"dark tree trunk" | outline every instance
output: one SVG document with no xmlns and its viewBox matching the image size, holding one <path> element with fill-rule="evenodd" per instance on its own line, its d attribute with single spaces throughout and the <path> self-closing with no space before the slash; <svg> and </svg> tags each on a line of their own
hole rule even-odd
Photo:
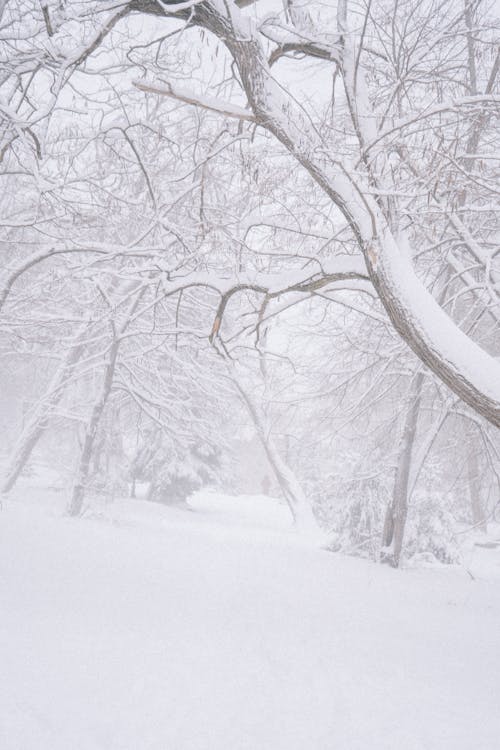
<svg viewBox="0 0 500 750">
<path fill-rule="evenodd" d="M 75 482 L 68 510 L 69 516 L 79 516 L 82 511 L 89 471 L 96 434 L 107 402 L 111 392 L 117 355 L 120 341 L 115 338 L 111 346 L 107 363 L 105 368 L 102 386 L 99 394 L 94 404 L 90 418 L 86 428 L 84 440 Z"/>
</svg>

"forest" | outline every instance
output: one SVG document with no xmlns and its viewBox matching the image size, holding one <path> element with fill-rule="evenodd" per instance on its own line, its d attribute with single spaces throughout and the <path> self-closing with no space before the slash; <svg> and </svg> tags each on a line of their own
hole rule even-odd
<svg viewBox="0 0 500 750">
<path fill-rule="evenodd" d="M 449 750 L 493 750 L 500 745 L 498 662 L 500 599 L 500 131 L 500 12 L 493 0 L 0 0 L 0 608 L 11 611 L 0 634 L 13 681 L 0 746 L 5 750 Z M 171 621 L 170 643 L 181 639 L 182 654 L 168 657 L 159 621 Z M 100 659 L 106 676 L 93 706 L 85 664 L 97 682 Z M 297 623 L 281 639 L 275 606 Z M 151 682 L 133 702 L 143 657 Z M 124 657 L 133 695 L 125 691 L 115 664 Z M 29 671 L 41 663 L 59 667 L 45 680 Z M 395 730 L 383 696 L 397 693 Z M 461 671 L 463 678 L 454 700 L 438 709 Z M 336 620 L 347 650 L 330 641 Z M 45 685 L 52 685 L 55 707 L 44 703 Z M 422 689 L 420 714 L 407 714 Z M 285 669 L 293 670 L 290 682 L 280 700 Z M 398 661 L 407 678 L 384 669 Z M 249 627 L 248 660 L 239 653 Z M 231 612 L 227 643 L 222 616 Z M 255 628 L 271 634 L 263 647 Z M 327 696 L 345 718 L 338 723 Z M 331 649 L 338 656 L 321 666 Z M 201 678 L 188 688 L 188 674 Z"/>
</svg>

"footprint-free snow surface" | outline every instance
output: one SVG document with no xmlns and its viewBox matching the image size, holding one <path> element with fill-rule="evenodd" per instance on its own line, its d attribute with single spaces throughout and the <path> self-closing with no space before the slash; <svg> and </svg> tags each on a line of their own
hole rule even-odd
<svg viewBox="0 0 500 750">
<path fill-rule="evenodd" d="M 7 503 L 0 514 L 0 750 L 497 750 L 500 746 L 500 571 L 494 550 L 479 552 L 465 567 L 395 570 L 330 553 L 290 532 L 285 510 L 274 501 L 263 498 L 226 498 L 202 494 L 193 504 L 193 512 L 173 510 L 138 501 L 115 503 L 103 515 L 75 520 L 62 517 L 59 505 L 28 498 Z"/>
</svg>

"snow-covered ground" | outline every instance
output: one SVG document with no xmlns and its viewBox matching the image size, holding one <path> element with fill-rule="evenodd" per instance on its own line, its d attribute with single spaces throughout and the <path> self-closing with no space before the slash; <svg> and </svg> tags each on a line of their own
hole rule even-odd
<svg viewBox="0 0 500 750">
<path fill-rule="evenodd" d="M 193 501 L 193 512 L 173 510 L 135 500 L 107 505 L 102 515 L 77 520 L 61 517 L 61 492 L 50 502 L 33 494 L 5 504 L 0 516 L 0 750 L 498 750 L 500 743 L 500 551 L 477 548 L 467 563 L 474 580 L 464 568 L 414 569 L 399 571 L 336 555 L 294 537 L 284 508 L 267 498 L 227 498 L 204 494 Z"/>
</svg>

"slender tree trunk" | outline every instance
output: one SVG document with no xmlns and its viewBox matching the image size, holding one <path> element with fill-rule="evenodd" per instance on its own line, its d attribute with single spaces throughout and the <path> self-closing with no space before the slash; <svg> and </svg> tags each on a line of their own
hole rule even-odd
<svg viewBox="0 0 500 750">
<path fill-rule="evenodd" d="M 93 407 L 89 421 L 87 425 L 75 481 L 73 488 L 71 500 L 68 507 L 68 515 L 73 516 L 79 516 L 82 511 L 91 460 L 96 436 L 102 416 L 112 389 L 116 362 L 123 335 L 130 323 L 142 297 L 146 291 L 146 287 L 139 284 L 136 288 L 137 293 L 134 298 L 133 288 L 128 291 L 132 294 L 132 302 L 123 315 L 121 324 L 117 326 L 115 320 L 111 319 L 110 324 L 112 332 L 112 341 L 104 371 L 102 386 Z M 132 287 L 136 286 L 135 282 Z"/>
<path fill-rule="evenodd" d="M 10 458 L 1 489 L 3 494 L 10 492 L 31 455 L 48 424 L 51 415 L 63 396 L 66 384 L 81 356 L 84 346 L 83 342 L 84 334 L 88 328 L 88 324 L 85 324 L 76 337 L 74 345 L 69 348 L 65 358 L 61 363 L 53 377 L 47 392 L 39 402 L 26 422 L 18 439 Z"/>
<path fill-rule="evenodd" d="M 318 530 L 318 525 L 314 517 L 311 506 L 292 470 L 281 457 L 271 437 L 265 428 L 264 416 L 261 412 L 260 408 L 250 396 L 234 374 L 232 379 L 246 406 L 251 417 L 257 433 L 292 516 L 294 522 L 300 530 Z"/>
<path fill-rule="evenodd" d="M 79 516 L 82 511 L 91 460 L 96 434 L 107 402 L 111 392 L 116 361 L 120 340 L 115 336 L 109 352 L 108 359 L 105 368 L 102 386 L 93 407 L 86 429 L 76 477 L 68 510 L 69 516 Z"/>
<path fill-rule="evenodd" d="M 485 516 L 485 510 L 481 498 L 481 488 L 480 473 L 478 457 L 476 450 L 472 447 L 468 452 L 467 459 L 468 481 L 472 520 L 474 527 L 484 533 L 487 533 L 487 524 Z"/>
<path fill-rule="evenodd" d="M 294 522 L 302 531 L 307 529 L 318 531 L 318 525 L 314 517 L 311 506 L 306 497 L 294 473 L 287 462 L 282 459 L 270 435 L 265 427 L 265 416 L 259 404 L 254 401 L 240 381 L 233 368 L 231 378 L 248 410 L 260 441 L 263 447 L 270 465 L 291 513 Z M 259 366 L 264 384 L 267 378 L 267 360 L 264 347 L 267 337 L 268 330 L 267 327 L 260 330 L 259 341 Z"/>
<path fill-rule="evenodd" d="M 424 377 L 424 373 L 420 372 L 416 376 L 411 393 L 411 402 L 406 414 L 400 443 L 400 447 L 392 500 L 387 509 L 384 525 L 382 543 L 383 549 L 381 561 L 390 563 L 393 567 L 398 567 L 400 563 L 408 510 L 409 482 L 413 450 L 417 428 Z"/>
<path fill-rule="evenodd" d="M 424 372 L 420 371 L 416 375 L 410 395 L 410 404 L 406 413 L 401 440 L 393 492 L 392 501 L 387 508 L 382 537 L 382 543 L 383 551 L 381 557 L 381 562 L 387 562 L 395 567 L 399 567 L 407 518 L 409 501 L 425 461 L 439 432 L 447 418 L 450 407 L 445 408 L 436 422 L 427 431 L 425 440 L 416 456 L 413 452 L 425 376 Z M 450 269 L 438 297 L 439 305 L 443 304 L 446 294 L 448 279 L 452 274 Z"/>
</svg>

